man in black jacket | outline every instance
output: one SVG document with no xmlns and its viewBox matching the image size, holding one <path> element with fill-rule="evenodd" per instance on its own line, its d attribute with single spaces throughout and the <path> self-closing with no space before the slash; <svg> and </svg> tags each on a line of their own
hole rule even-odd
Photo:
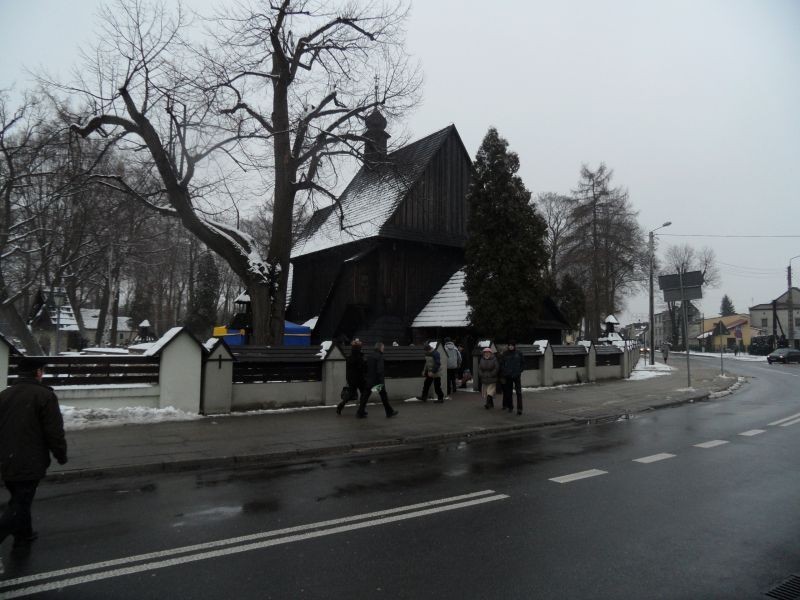
<svg viewBox="0 0 800 600">
<path fill-rule="evenodd" d="M 372 391 L 377 392 L 381 399 L 387 419 L 395 416 L 399 413 L 390 406 L 385 386 L 384 344 L 379 342 L 374 345 L 374 351 L 367 357 L 367 369 L 366 394 L 362 395 L 360 401 L 359 408 L 356 415 L 359 419 L 367 416 L 366 408 L 366 404 Z"/>
<path fill-rule="evenodd" d="M 513 412 L 513 392 L 516 391 L 517 405 L 517 414 L 522 415 L 522 402 L 521 377 L 524 367 L 524 357 L 520 351 L 516 348 L 516 342 L 511 340 L 501 358 L 501 376 L 503 380 L 503 409 Z"/>
<path fill-rule="evenodd" d="M 0 519 L 0 543 L 13 534 L 15 547 L 26 545 L 36 539 L 37 533 L 32 529 L 31 506 L 39 483 L 50 464 L 50 453 L 61 464 L 67 463 L 67 448 L 62 420 L 57 397 L 51 388 L 41 383 L 46 360 L 37 358 L 23 358 L 18 365 L 18 380 L 0 394 L 0 475 L 11 496 L 10 500 Z"/>
<path fill-rule="evenodd" d="M 365 374 L 366 366 L 362 349 L 362 343 L 360 339 L 356 338 L 351 342 L 351 352 L 346 361 L 346 378 L 348 389 L 348 395 L 342 398 L 336 409 L 337 414 L 341 414 L 346 403 L 358 401 L 360 397 L 368 395 L 365 382 Z"/>
</svg>

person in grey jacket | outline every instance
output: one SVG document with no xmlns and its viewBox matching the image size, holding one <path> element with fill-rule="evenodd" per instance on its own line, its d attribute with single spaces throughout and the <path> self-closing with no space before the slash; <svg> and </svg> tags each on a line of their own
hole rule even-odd
<svg viewBox="0 0 800 600">
<path fill-rule="evenodd" d="M 372 391 L 377 392 L 381 399 L 387 419 L 395 416 L 399 413 L 391 407 L 385 387 L 384 347 L 383 343 L 379 342 L 375 344 L 373 352 L 367 357 L 367 386 L 366 393 L 361 396 L 359 407 L 356 415 L 359 419 L 367 416 L 366 405 Z"/>
<path fill-rule="evenodd" d="M 456 392 L 457 388 L 457 380 L 460 368 L 462 364 L 462 356 L 460 351 L 453 342 L 449 338 L 445 338 L 444 351 L 447 358 L 447 394 L 449 395 Z"/>
<path fill-rule="evenodd" d="M 521 377 L 524 367 L 524 357 L 521 352 L 517 349 L 515 341 L 512 340 L 508 343 L 506 351 L 502 354 L 501 365 L 501 375 L 503 382 L 503 409 L 513 412 L 513 394 L 515 388 L 516 390 L 517 404 L 517 414 L 522 415 L 522 400 Z"/>
<path fill-rule="evenodd" d="M 485 408 L 489 409 L 493 408 L 493 398 L 495 394 L 499 373 L 499 363 L 491 348 L 484 348 L 479 363 L 479 374 L 481 385 L 481 395 L 485 402 Z"/>
<path fill-rule="evenodd" d="M 28 545 L 38 537 L 32 527 L 31 508 L 39 482 L 43 479 L 50 464 L 50 454 L 54 456 L 60 465 L 67 463 L 67 447 L 62 418 L 57 397 L 51 388 L 42 383 L 46 360 L 37 358 L 22 358 L 18 365 L 18 380 L 0 394 L 0 475 L 11 496 L 7 506 L 0 519 L 0 544 L 11 534 L 14 538 L 14 547 Z"/>
</svg>

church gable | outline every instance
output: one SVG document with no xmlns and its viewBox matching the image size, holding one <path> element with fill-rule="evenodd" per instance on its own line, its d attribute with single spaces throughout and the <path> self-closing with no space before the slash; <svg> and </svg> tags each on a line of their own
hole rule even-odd
<svg viewBox="0 0 800 600">
<path fill-rule="evenodd" d="M 450 165 L 444 164 L 438 169 L 439 175 L 434 174 L 430 164 L 434 158 L 451 154 L 439 152 L 442 147 L 459 147 L 467 155 L 453 125 L 387 155 L 384 161 L 363 166 L 341 195 L 339 205 L 320 209 L 292 250 L 292 259 L 353 242 L 380 236 L 392 237 L 395 232 L 402 238 L 408 238 L 411 231 L 420 227 L 421 221 L 402 219 L 387 227 L 401 203 L 411 195 L 414 199 L 405 205 L 413 206 L 423 202 L 420 213 L 425 212 L 424 202 L 434 204 L 444 197 L 452 198 L 457 192 L 441 193 L 442 181 L 448 179 L 442 175 Z M 467 156 L 467 167 L 460 165 L 453 177 L 468 177 L 469 160 Z M 456 190 L 461 190 L 461 204 L 466 192 L 466 184 L 459 183 Z M 443 220 L 428 221 L 428 225 L 422 232 L 430 230 L 430 225 Z M 452 153 L 462 163 L 462 156 Z"/>
</svg>

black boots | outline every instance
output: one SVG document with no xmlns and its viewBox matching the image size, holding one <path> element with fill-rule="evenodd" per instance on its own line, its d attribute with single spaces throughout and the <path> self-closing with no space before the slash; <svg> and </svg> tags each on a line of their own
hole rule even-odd
<svg viewBox="0 0 800 600">
<path fill-rule="evenodd" d="M 493 397 L 491 396 L 487 396 L 486 404 L 485 405 L 485 409 L 489 409 L 493 408 Z"/>
</svg>

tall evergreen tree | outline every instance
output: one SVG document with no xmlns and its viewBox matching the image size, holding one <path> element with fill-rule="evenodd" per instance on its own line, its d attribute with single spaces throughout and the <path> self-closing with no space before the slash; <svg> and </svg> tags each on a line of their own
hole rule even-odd
<svg viewBox="0 0 800 600">
<path fill-rule="evenodd" d="M 722 298 L 720 312 L 721 316 L 728 316 L 737 314 L 734 305 L 732 301 L 726 293 Z"/>
<path fill-rule="evenodd" d="M 210 251 L 206 251 L 200 257 L 196 281 L 192 295 L 189 301 L 189 305 L 184 325 L 194 334 L 203 337 L 209 335 L 215 323 L 219 299 L 220 279 L 218 268 L 214 256 Z"/>
<path fill-rule="evenodd" d="M 530 202 L 531 195 L 518 175 L 519 159 L 517 154 L 508 150 L 508 142 L 500 136 L 495 128 L 490 128 L 476 156 L 474 177 L 468 193 L 469 214 L 464 287 L 471 308 L 470 320 L 479 335 L 502 339 L 532 335 L 541 309 L 545 284 L 544 273 L 548 258 L 545 242 L 547 225 Z"/>
</svg>

